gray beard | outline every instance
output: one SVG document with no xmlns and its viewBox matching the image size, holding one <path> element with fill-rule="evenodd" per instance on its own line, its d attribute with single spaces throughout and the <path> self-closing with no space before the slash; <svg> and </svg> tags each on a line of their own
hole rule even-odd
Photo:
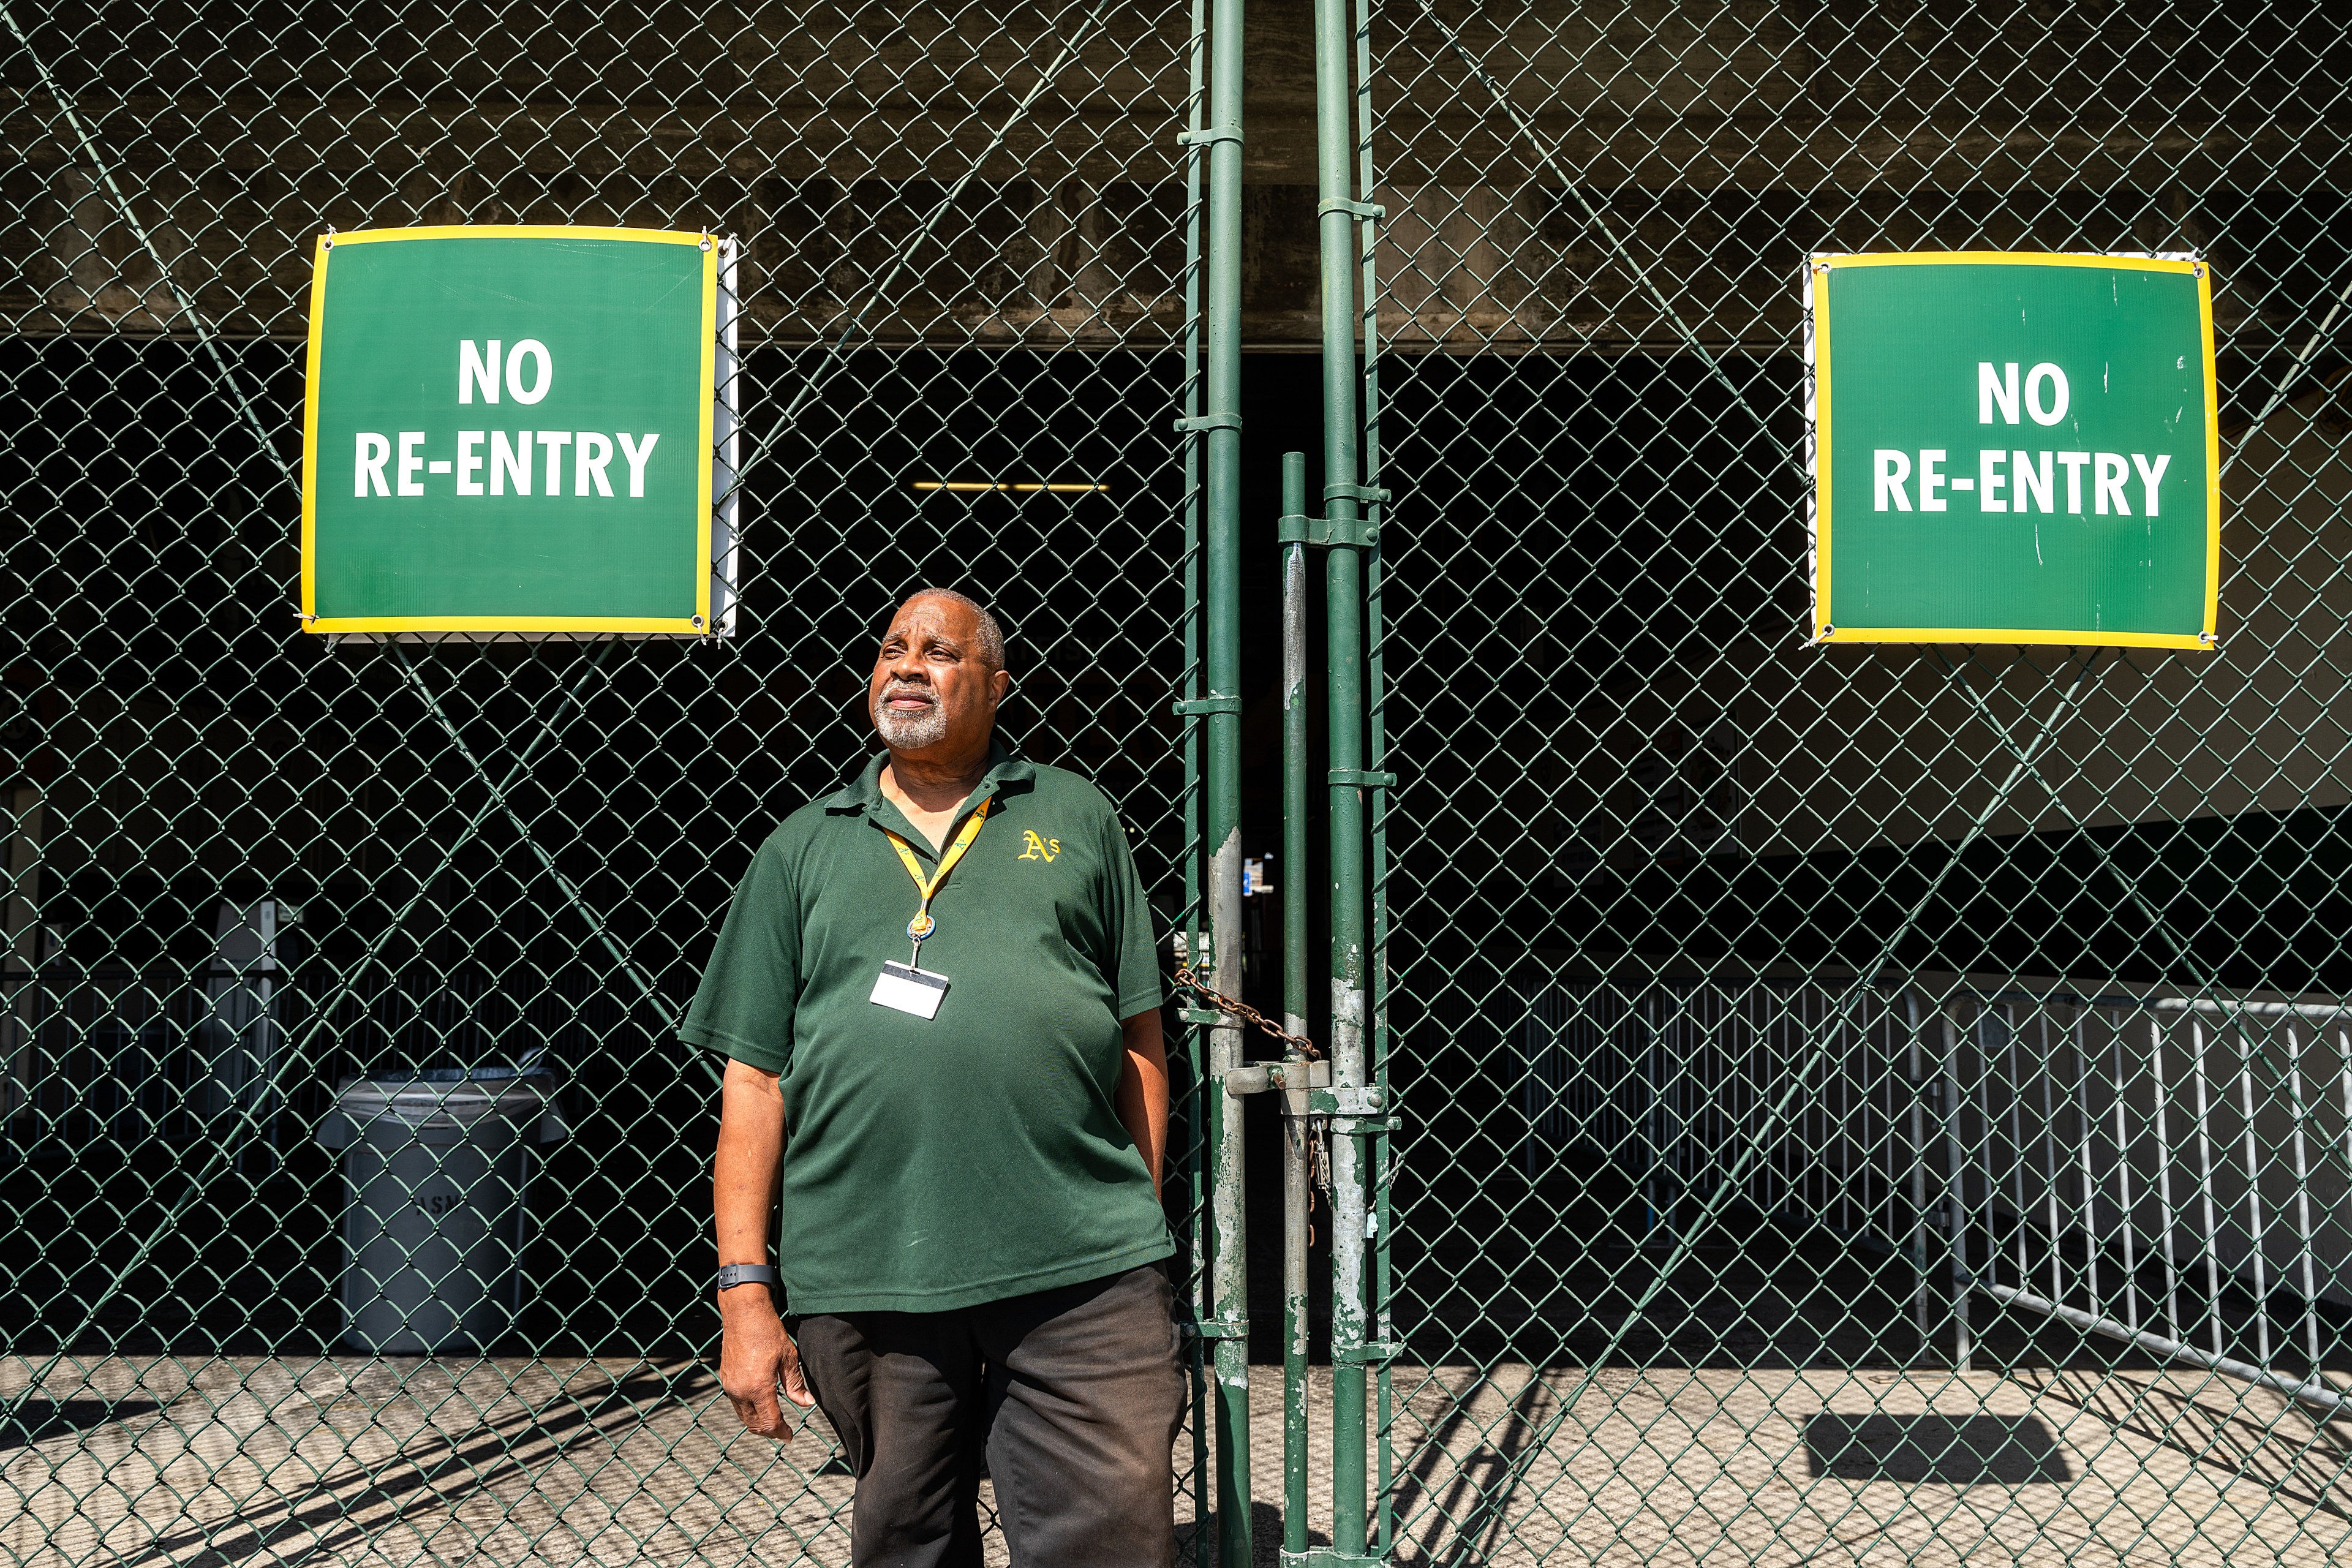
<svg viewBox="0 0 2352 1568">
<path fill-rule="evenodd" d="M 933 745 L 943 740 L 948 728 L 943 709 L 935 700 L 929 707 L 916 712 L 901 713 L 887 709 L 887 699 L 875 704 L 873 714 L 876 728 L 887 745 L 895 750 L 919 750 Z"/>
</svg>

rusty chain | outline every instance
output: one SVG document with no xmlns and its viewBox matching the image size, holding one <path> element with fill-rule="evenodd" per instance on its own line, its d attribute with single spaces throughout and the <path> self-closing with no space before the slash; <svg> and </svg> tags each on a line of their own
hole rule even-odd
<svg viewBox="0 0 2352 1568">
<path fill-rule="evenodd" d="M 1249 1005 L 1219 992 L 1198 978 L 1189 965 L 1180 963 L 1175 970 L 1176 982 L 1207 1001 L 1211 1006 L 1257 1028 L 1296 1048 L 1309 1060 L 1320 1059 L 1323 1054 L 1311 1039 L 1286 1032 Z"/>
</svg>

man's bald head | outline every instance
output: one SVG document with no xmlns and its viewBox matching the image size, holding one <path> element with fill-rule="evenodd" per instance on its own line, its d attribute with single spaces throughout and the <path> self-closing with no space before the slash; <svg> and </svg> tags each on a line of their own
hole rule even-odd
<svg viewBox="0 0 2352 1568">
<path fill-rule="evenodd" d="M 974 599 L 956 590 L 927 587 L 919 590 L 903 603 L 901 609 L 925 599 L 940 600 L 961 607 L 972 616 L 979 654 L 993 671 L 1006 668 L 1005 643 L 1000 626 L 991 612 Z"/>
</svg>

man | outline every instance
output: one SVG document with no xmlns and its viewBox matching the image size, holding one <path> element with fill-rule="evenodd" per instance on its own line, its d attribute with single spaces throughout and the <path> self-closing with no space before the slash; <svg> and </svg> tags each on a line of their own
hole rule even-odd
<svg viewBox="0 0 2352 1568">
<path fill-rule="evenodd" d="M 896 612 L 872 668 L 868 710 L 886 747 L 856 783 L 794 813 L 762 844 L 738 889 L 683 1031 L 687 1042 L 727 1055 L 714 1179 L 724 1389 L 749 1431 L 788 1438 L 779 1396 L 824 1408 L 856 1474 L 852 1563 L 925 1568 L 981 1563 L 976 1500 L 983 1454 L 1013 1562 L 1045 1568 L 1170 1563 L 1173 1542 L 1171 1450 L 1185 1399 L 1165 1260 L 1174 1249 L 1157 1195 L 1168 1109 L 1159 974 L 1144 896 L 1116 813 L 1083 778 L 1018 758 L 993 739 L 994 716 L 1011 684 L 996 621 L 964 595 L 926 589 Z M 777 1265 L 765 1266 L 770 1218 L 781 1209 Z M 779 1275 L 790 1332 L 766 1282 Z"/>
</svg>

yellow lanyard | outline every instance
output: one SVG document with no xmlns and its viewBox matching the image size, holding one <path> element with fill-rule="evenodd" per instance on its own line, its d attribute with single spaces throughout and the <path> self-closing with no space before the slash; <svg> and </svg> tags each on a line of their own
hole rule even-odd
<svg viewBox="0 0 2352 1568">
<path fill-rule="evenodd" d="M 895 830 L 884 828 L 919 891 L 920 901 L 918 912 L 908 923 L 907 933 L 915 947 L 915 957 L 919 957 L 919 944 L 936 929 L 936 921 L 929 912 L 929 905 L 940 887 L 976 839 L 992 802 L 983 800 L 941 858 L 934 873 L 927 879 L 908 842 Z"/>
</svg>

